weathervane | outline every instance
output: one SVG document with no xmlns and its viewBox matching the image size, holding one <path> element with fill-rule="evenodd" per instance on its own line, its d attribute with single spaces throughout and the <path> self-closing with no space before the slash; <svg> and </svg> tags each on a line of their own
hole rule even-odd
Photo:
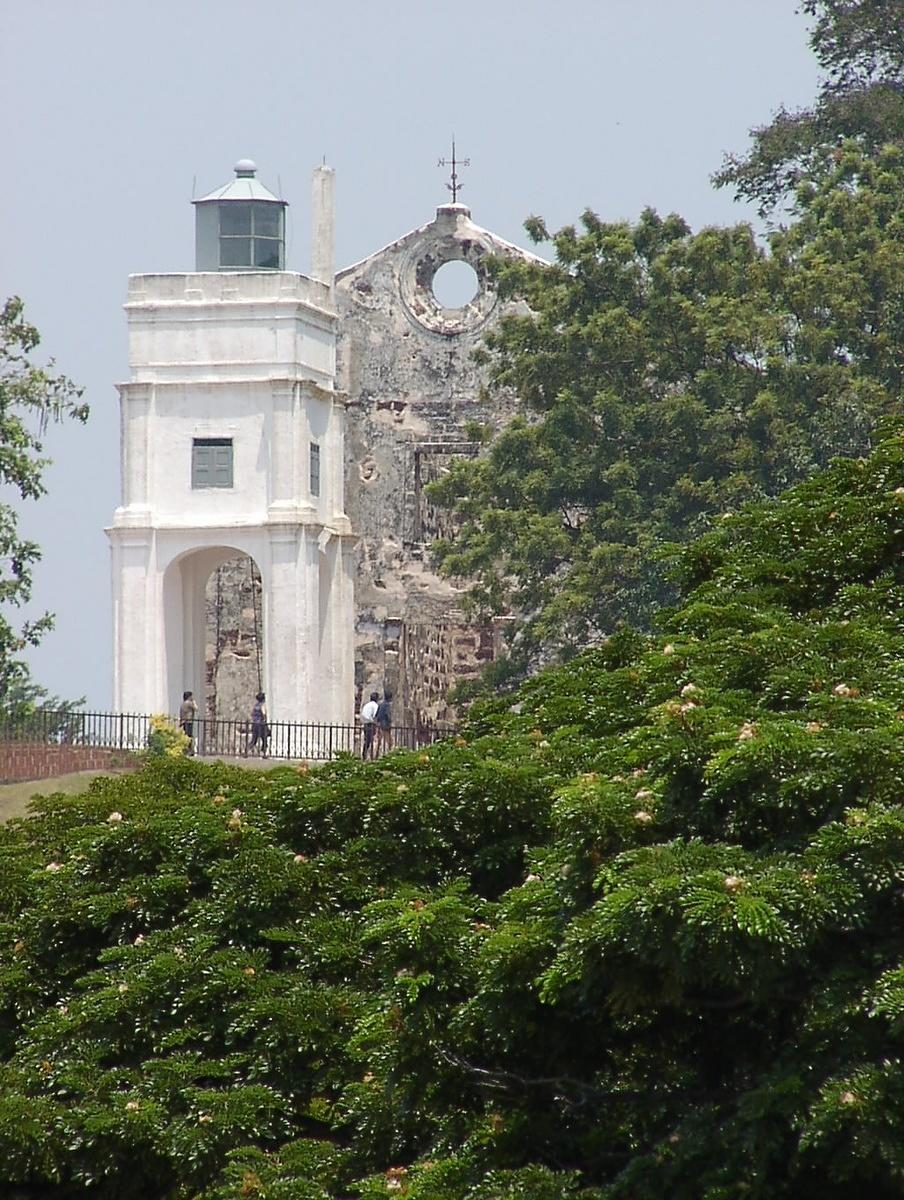
<svg viewBox="0 0 904 1200">
<path fill-rule="evenodd" d="M 457 202 L 458 194 L 462 189 L 463 185 L 458 182 L 457 167 L 466 167 L 470 166 L 470 159 L 466 158 L 460 161 L 456 159 L 456 150 L 454 136 L 453 134 L 451 160 L 444 157 L 439 158 L 437 166 L 442 167 L 451 167 L 451 182 L 446 184 L 447 189 L 451 192 L 453 204 Z"/>
</svg>

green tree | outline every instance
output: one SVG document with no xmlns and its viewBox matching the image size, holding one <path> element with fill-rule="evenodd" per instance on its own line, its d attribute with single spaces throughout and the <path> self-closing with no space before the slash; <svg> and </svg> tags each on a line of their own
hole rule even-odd
<svg viewBox="0 0 904 1200">
<path fill-rule="evenodd" d="M 844 459 L 776 500 L 747 506 L 684 551 L 684 599 L 655 638 L 628 631 L 527 683 L 518 696 L 482 701 L 460 739 L 366 764 L 347 758 L 316 771 L 281 768 L 266 775 L 161 756 L 135 777 L 99 779 L 86 796 L 39 799 L 32 818 L 0 828 L 0 1191 L 13 1200 L 195 1200 L 393 1200 L 838 1200 L 900 1197 L 904 1108 L 904 899 L 904 436 L 895 435 L 864 459 Z"/>
<path fill-rule="evenodd" d="M 753 144 L 747 155 L 729 155 L 714 182 L 733 187 L 739 196 L 757 203 L 764 215 L 791 196 L 799 181 L 831 170 L 839 142 L 854 139 L 866 153 L 874 153 L 890 142 L 904 147 L 904 2 L 900 0 L 803 0 L 802 11 L 814 19 L 809 42 L 825 74 L 815 105 L 792 113 L 782 107 L 769 124 L 750 131 Z"/>
<path fill-rule="evenodd" d="M 878 419 L 900 406 L 904 307 L 904 160 L 894 147 L 870 157 L 848 142 L 826 175 L 800 186 L 793 225 L 773 233 L 762 248 L 747 225 L 691 233 L 681 219 L 645 212 L 636 224 L 607 224 L 586 213 L 581 231 L 566 227 L 552 238 L 557 258 L 548 268 L 529 263 L 501 264 L 497 272 L 501 293 L 526 300 L 530 312 L 506 318 L 486 340 L 492 385 L 515 389 L 524 413 L 491 442 L 483 458 L 459 462 L 432 490 L 435 499 L 455 510 L 460 525 L 454 537 L 433 546 L 443 571 L 476 580 L 471 602 L 486 612 L 514 611 L 522 617 L 515 649 L 525 657 L 573 650 L 607 635 L 624 619 L 644 624 L 670 594 L 658 553 L 663 543 L 684 541 L 747 499 L 774 494 L 839 454 L 866 452 Z M 540 221 L 527 226 L 537 239 L 547 236 Z"/>
<path fill-rule="evenodd" d="M 41 341 L 37 329 L 25 320 L 21 298 L 11 297 L 0 312 L 0 485 L 23 500 L 39 498 L 45 491 L 42 477 L 48 460 L 42 456 L 42 436 L 49 422 L 71 417 L 83 423 L 87 418 L 88 406 L 79 402 L 81 393 L 70 380 L 54 371 L 52 362 L 46 367 L 37 366 L 30 357 Z M 31 681 L 26 663 L 19 657 L 27 645 L 36 645 L 52 625 L 53 617 L 49 614 L 17 624 L 0 611 L 0 711 L 7 716 L 21 714 L 46 696 L 46 692 Z M 32 568 L 41 556 L 37 544 L 20 536 L 16 508 L 8 502 L 0 502 L 0 606 L 19 608 L 30 600 L 32 592 Z"/>
</svg>

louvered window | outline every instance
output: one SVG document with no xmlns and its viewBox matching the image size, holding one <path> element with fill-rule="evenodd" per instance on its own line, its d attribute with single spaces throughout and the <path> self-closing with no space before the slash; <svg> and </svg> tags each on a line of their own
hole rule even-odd
<svg viewBox="0 0 904 1200">
<path fill-rule="evenodd" d="M 310 491 L 312 496 L 316 497 L 320 495 L 321 480 L 320 471 L 320 448 L 319 444 L 311 442 L 310 447 Z"/>
<path fill-rule="evenodd" d="M 233 488 L 233 439 L 222 438 L 195 438 L 192 444 L 192 489 L 212 488 Z"/>
</svg>

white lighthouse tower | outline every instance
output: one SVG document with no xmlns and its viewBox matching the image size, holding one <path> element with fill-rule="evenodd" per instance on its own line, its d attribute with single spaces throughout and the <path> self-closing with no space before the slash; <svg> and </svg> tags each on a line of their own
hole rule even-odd
<svg viewBox="0 0 904 1200">
<path fill-rule="evenodd" d="M 114 603 L 114 705 L 117 712 L 176 712 L 184 690 L 192 690 L 203 713 L 205 696 L 205 584 L 213 571 L 238 555 L 251 557 L 260 575 L 260 670 L 271 720 L 351 723 L 354 703 L 352 548 L 354 541 L 344 509 L 343 476 L 344 399 L 335 390 L 336 314 L 333 295 L 333 172 L 325 167 L 314 172 L 314 279 L 285 270 L 285 203 L 257 181 L 255 164 L 242 159 L 232 182 L 196 202 L 196 270 L 192 273 L 130 276 L 127 304 L 131 380 L 119 386 L 121 401 L 122 498 L 110 530 Z"/>
</svg>

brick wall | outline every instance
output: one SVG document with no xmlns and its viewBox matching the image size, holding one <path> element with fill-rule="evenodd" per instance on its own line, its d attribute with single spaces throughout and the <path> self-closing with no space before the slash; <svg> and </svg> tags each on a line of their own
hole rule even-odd
<svg viewBox="0 0 904 1200">
<path fill-rule="evenodd" d="M 138 761 L 135 755 L 121 750 L 88 746 L 66 745 L 48 745 L 41 743 L 8 742 L 0 744 L 0 783 L 6 783 L 37 780 L 87 770 L 131 769 L 137 767 Z"/>
</svg>

